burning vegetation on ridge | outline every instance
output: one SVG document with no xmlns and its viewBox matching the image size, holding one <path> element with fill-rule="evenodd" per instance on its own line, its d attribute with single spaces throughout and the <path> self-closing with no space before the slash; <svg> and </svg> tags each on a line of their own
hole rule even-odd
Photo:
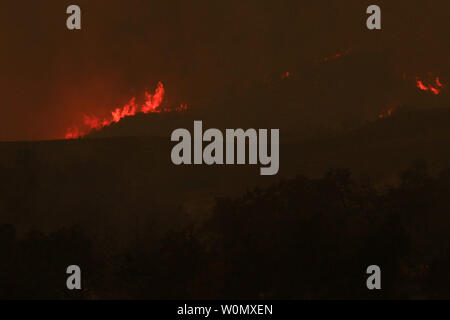
<svg viewBox="0 0 450 320">
<path fill-rule="evenodd" d="M 146 101 L 140 106 L 136 103 L 136 97 L 131 98 L 129 102 L 123 106 L 110 111 L 109 116 L 102 118 L 92 114 L 88 115 L 84 113 L 84 122 L 83 129 L 81 129 L 77 126 L 73 126 L 68 129 L 65 136 L 66 139 L 74 139 L 82 137 L 93 130 L 99 130 L 114 123 L 117 123 L 126 117 L 134 116 L 138 113 L 148 114 L 148 113 L 175 112 L 181 112 L 187 110 L 187 104 L 182 104 L 176 108 L 162 108 L 161 104 L 164 98 L 165 90 L 162 82 L 158 82 L 155 92 L 152 94 L 145 92 Z"/>
</svg>

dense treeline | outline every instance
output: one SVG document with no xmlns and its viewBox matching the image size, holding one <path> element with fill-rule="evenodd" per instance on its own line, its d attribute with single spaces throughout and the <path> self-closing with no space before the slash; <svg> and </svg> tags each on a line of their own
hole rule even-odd
<svg viewBox="0 0 450 320">
<path fill-rule="evenodd" d="M 450 234 L 450 170 L 444 170 L 437 176 L 430 176 L 425 162 L 418 162 L 402 174 L 397 185 L 379 187 L 372 184 L 369 179 L 353 179 L 349 171 L 340 169 L 330 170 L 322 179 L 311 179 L 301 176 L 284 181 L 265 189 L 253 189 L 238 199 L 218 198 L 209 218 L 167 232 L 161 237 L 155 235 L 159 225 L 146 224 L 141 235 L 123 247 L 117 246 L 106 237 L 85 232 L 84 226 L 69 227 L 48 233 L 34 231 L 19 236 L 12 224 L 3 224 L 0 228 L 0 249 L 2 256 L 0 267 L 0 298 L 150 298 L 276 298 L 449 298 Z M 83 291 L 70 291 L 66 289 L 66 266 L 78 264 L 82 268 Z M 382 272 L 382 291 L 369 291 L 366 287 L 366 267 L 372 264 L 380 265 Z"/>
</svg>

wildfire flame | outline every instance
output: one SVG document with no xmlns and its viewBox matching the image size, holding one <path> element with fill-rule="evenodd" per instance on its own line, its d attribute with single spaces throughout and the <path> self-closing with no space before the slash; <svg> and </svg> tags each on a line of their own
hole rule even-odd
<svg viewBox="0 0 450 320">
<path fill-rule="evenodd" d="M 133 116 L 138 113 L 142 113 L 146 114 L 149 113 L 172 112 L 172 111 L 179 112 L 185 111 L 188 108 L 186 104 L 182 104 L 178 107 L 174 109 L 167 108 L 161 109 L 160 106 L 163 100 L 165 94 L 164 85 L 159 81 L 154 94 L 152 94 L 145 92 L 146 99 L 143 105 L 139 107 L 136 102 L 136 98 L 134 97 L 125 105 L 121 108 L 117 108 L 111 111 L 109 117 L 101 119 L 95 115 L 83 115 L 84 119 L 84 125 L 87 130 L 81 131 L 77 126 L 69 127 L 64 138 L 69 139 L 75 139 L 83 136 L 93 130 L 99 130 L 114 123 L 116 123 L 126 117 Z"/>
<path fill-rule="evenodd" d="M 332 56 L 328 57 L 326 57 L 322 60 L 325 62 L 328 62 L 332 60 L 338 59 L 344 56 L 345 55 L 347 55 L 351 53 L 351 49 L 348 49 L 346 50 L 342 53 L 337 53 Z"/>
<path fill-rule="evenodd" d="M 291 77 L 292 76 L 292 72 L 287 71 L 287 72 L 282 73 L 281 78 L 282 79 L 286 79 Z"/>
<path fill-rule="evenodd" d="M 432 73 L 428 73 L 428 81 L 424 81 L 419 78 L 420 77 L 415 76 L 415 81 L 416 87 L 422 91 L 430 92 L 431 93 L 435 95 L 439 95 L 445 87 L 442 83 L 440 77 L 438 76 L 432 77 Z M 392 115 L 396 108 L 395 107 L 391 107 L 382 111 L 378 116 L 380 119 L 388 117 Z M 406 73 L 402 73 L 402 79 L 406 81 L 407 77 Z"/>
<path fill-rule="evenodd" d="M 439 77 L 435 77 L 434 82 L 434 84 L 431 84 L 425 85 L 424 82 L 417 77 L 416 78 L 416 87 L 423 91 L 428 91 L 434 94 L 434 95 L 438 95 L 441 91 L 443 87 Z"/>
<path fill-rule="evenodd" d="M 153 95 L 146 92 L 145 95 L 147 99 L 145 103 L 141 108 L 141 112 L 145 113 L 160 112 L 162 111 L 158 108 L 162 102 L 165 92 L 163 85 L 160 81 L 154 94 Z"/>
<path fill-rule="evenodd" d="M 393 107 L 389 108 L 385 111 L 384 111 L 378 115 L 378 118 L 382 119 L 383 118 L 390 117 L 394 111 L 395 109 L 396 108 Z"/>
</svg>

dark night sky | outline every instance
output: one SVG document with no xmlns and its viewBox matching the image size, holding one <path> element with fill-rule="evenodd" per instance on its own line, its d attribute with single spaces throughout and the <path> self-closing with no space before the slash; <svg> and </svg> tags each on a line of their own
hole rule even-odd
<svg viewBox="0 0 450 320">
<path fill-rule="evenodd" d="M 351 48 L 359 51 L 388 50 L 399 69 L 413 72 L 440 71 L 448 75 L 450 46 L 448 35 L 450 23 L 450 4 L 449 0 L 417 1 L 343 1 L 266 1 L 259 0 L 245 1 L 162 1 L 140 0 L 100 1 L 87 0 L 67 1 L 42 0 L 30 2 L 5 1 L 0 12 L 0 33 L 2 38 L 0 85 L 2 101 L 2 116 L 0 120 L 0 140 L 46 139 L 62 137 L 67 127 L 77 121 L 84 112 L 104 112 L 127 101 L 133 95 L 141 96 L 145 90 L 153 90 L 160 79 L 165 85 L 169 102 L 194 104 L 207 102 L 237 88 L 243 88 L 261 80 L 269 73 L 288 71 L 305 63 Z M 370 4 L 379 4 L 382 9 L 383 31 L 370 33 L 365 27 L 365 8 Z M 66 7 L 71 4 L 78 4 L 82 9 L 82 31 L 66 30 Z"/>
</svg>

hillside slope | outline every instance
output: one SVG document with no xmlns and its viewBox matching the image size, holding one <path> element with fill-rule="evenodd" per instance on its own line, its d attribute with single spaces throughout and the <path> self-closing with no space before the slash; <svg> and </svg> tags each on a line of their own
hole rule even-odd
<svg viewBox="0 0 450 320">
<path fill-rule="evenodd" d="M 124 137 L 35 142 L 0 143 L 1 201 L 1 220 L 19 225 L 26 229 L 33 226 L 42 230 L 50 230 L 60 226 L 80 223 L 95 228 L 106 223 L 114 227 L 110 229 L 127 233 L 130 238 L 136 226 L 158 220 L 164 220 L 166 224 L 180 223 L 187 219 L 197 219 L 208 212 L 216 197 L 236 196 L 255 186 L 266 186 L 282 178 L 302 174 L 311 177 L 321 176 L 330 168 L 348 168 L 356 178 L 363 175 L 379 182 L 388 181 L 417 160 L 426 160 L 433 173 L 450 165 L 450 109 L 423 110 L 405 109 L 395 113 L 391 117 L 374 121 L 358 129 L 332 138 L 311 140 L 307 142 L 282 142 L 280 148 L 280 170 L 278 176 L 259 176 L 259 165 L 225 166 L 176 166 L 171 163 L 170 154 L 173 144 L 168 137 Z"/>
</svg>

